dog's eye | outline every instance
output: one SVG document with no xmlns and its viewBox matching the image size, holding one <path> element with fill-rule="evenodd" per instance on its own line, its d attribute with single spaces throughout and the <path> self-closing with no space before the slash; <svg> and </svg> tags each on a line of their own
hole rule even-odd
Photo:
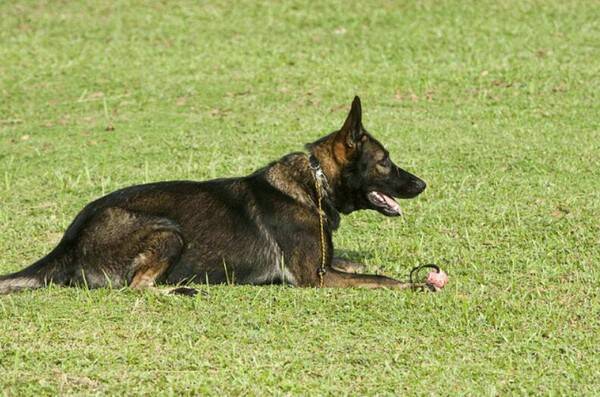
<svg viewBox="0 0 600 397">
<path fill-rule="evenodd" d="M 381 173 L 383 174 L 387 174 L 390 172 L 391 168 L 391 161 L 388 159 L 390 158 L 385 158 L 377 163 L 376 169 Z"/>
</svg>

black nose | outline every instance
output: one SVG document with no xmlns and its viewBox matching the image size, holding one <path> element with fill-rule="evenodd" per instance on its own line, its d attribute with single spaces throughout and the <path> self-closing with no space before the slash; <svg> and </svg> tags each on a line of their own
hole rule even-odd
<svg viewBox="0 0 600 397">
<path fill-rule="evenodd" d="M 413 186 L 412 188 L 415 193 L 420 193 L 424 191 L 426 187 L 426 183 L 423 180 L 417 179 L 413 181 Z"/>
<path fill-rule="evenodd" d="M 404 195 L 402 196 L 405 198 L 411 198 L 415 197 L 421 193 L 425 190 L 426 186 L 425 182 L 418 178 L 413 178 L 407 182 L 403 190 Z"/>
</svg>

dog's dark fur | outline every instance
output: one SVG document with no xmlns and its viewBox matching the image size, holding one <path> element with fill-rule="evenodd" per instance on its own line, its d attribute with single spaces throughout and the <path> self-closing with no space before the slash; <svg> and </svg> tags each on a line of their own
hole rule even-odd
<svg viewBox="0 0 600 397">
<path fill-rule="evenodd" d="M 339 227 L 340 213 L 346 214 L 361 209 L 374 209 L 388 216 L 399 215 L 399 208 L 389 197 L 413 198 L 426 188 L 423 181 L 398 167 L 390 161 L 388 151 L 362 127 L 360 99 L 356 97 L 342 129 L 306 146 L 313 158 L 303 153 L 291 153 L 246 177 L 197 182 L 183 181 L 162 182 L 130 187 L 114 192 L 87 205 L 69 226 L 58 246 L 46 256 L 24 270 L 0 278 L 0 294 L 41 287 L 51 283 L 68 286 L 84 285 L 90 288 L 130 286 L 134 288 L 150 287 L 157 283 L 178 284 L 190 281 L 216 283 L 259 284 L 283 283 L 304 287 L 319 286 L 318 270 L 321 259 L 320 232 L 315 178 L 319 178 L 319 167 L 324 175 L 322 182 L 323 209 L 325 217 L 326 267 L 324 287 L 347 287 L 351 286 L 405 288 L 410 285 L 383 276 L 355 274 L 360 265 L 333 258 L 332 232 Z"/>
</svg>

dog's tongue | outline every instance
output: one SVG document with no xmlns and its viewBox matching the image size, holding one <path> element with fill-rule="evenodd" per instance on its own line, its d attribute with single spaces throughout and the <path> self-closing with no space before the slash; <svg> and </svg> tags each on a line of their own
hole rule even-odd
<svg viewBox="0 0 600 397">
<path fill-rule="evenodd" d="M 389 208 L 392 211 L 398 214 L 401 214 L 401 209 L 399 205 L 393 198 L 386 195 L 380 192 L 372 191 L 374 192 L 369 193 L 370 198 L 373 202 L 382 204 Z"/>
<path fill-rule="evenodd" d="M 398 203 L 392 198 L 384 194 L 380 193 L 380 194 L 388 206 L 393 210 L 398 213 L 402 212 L 401 211 L 401 209 Z"/>
</svg>

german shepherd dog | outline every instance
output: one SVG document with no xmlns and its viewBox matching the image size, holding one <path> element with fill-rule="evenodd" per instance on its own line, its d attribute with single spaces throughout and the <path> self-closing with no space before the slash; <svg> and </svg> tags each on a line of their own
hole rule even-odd
<svg viewBox="0 0 600 397">
<path fill-rule="evenodd" d="M 398 216 L 402 212 L 394 198 L 414 198 L 427 187 L 422 180 L 392 163 L 388 151 L 362 126 L 360 98 L 355 97 L 346 120 L 340 129 L 306 146 L 308 153 L 291 153 L 245 177 L 218 179 L 204 182 L 186 181 L 160 182 L 129 187 L 116 191 L 88 204 L 76 217 L 57 246 L 48 255 L 21 271 L 0 277 L 0 293 L 7 293 L 54 284 L 64 286 L 85 286 L 89 288 L 129 286 L 138 289 L 164 284 L 179 286 L 172 292 L 193 295 L 197 290 L 179 285 L 190 283 L 285 284 L 301 287 L 355 287 L 404 289 L 416 286 L 379 275 L 357 274 L 362 265 L 333 257 L 332 233 L 340 226 L 340 215 L 363 209 L 375 210 L 386 216 Z"/>
</svg>

